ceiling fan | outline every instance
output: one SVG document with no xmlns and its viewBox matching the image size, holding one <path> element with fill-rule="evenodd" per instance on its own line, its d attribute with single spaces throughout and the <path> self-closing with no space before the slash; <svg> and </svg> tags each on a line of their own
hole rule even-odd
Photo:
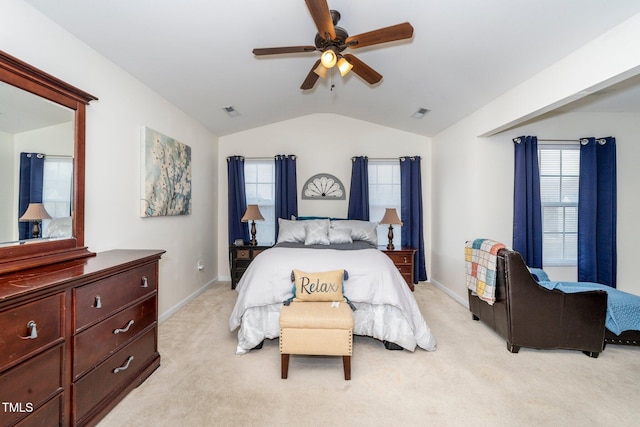
<svg viewBox="0 0 640 427">
<path fill-rule="evenodd" d="M 413 27 L 407 22 L 371 31 L 353 36 L 349 36 L 346 30 L 336 25 L 340 18 L 340 13 L 334 10 L 329 10 L 326 0 L 305 0 L 318 31 L 315 38 L 315 45 L 262 48 L 253 49 L 253 54 L 257 56 L 292 53 L 322 52 L 320 59 L 316 61 L 300 88 L 304 90 L 312 89 L 319 77 L 326 77 L 327 71 L 336 65 L 342 76 L 352 71 L 370 84 L 378 83 L 383 76 L 350 53 L 342 54 L 346 48 L 354 49 L 399 40 L 411 38 L 413 34 Z"/>
</svg>

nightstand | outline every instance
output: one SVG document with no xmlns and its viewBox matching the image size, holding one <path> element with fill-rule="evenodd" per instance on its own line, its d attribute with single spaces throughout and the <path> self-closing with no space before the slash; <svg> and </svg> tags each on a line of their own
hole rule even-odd
<svg viewBox="0 0 640 427">
<path fill-rule="evenodd" d="M 231 279 L 231 288 L 235 289 L 237 284 L 245 271 L 251 262 L 258 254 L 267 249 L 271 246 L 241 246 L 229 245 L 229 255 Z"/>
<path fill-rule="evenodd" d="M 379 249 L 386 254 L 390 258 L 398 269 L 405 280 L 411 291 L 414 291 L 414 256 L 416 249 L 409 247 L 396 248 L 392 250 L 387 249 L 386 246 L 379 246 Z"/>
</svg>

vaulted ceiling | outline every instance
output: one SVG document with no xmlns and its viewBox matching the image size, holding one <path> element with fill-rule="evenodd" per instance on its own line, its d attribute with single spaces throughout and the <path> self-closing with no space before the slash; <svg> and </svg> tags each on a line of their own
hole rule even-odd
<svg viewBox="0 0 640 427">
<path fill-rule="evenodd" d="M 318 81 L 313 89 L 304 92 L 300 86 L 318 57 L 318 52 L 286 54 L 257 57 L 252 54 L 252 48 L 313 45 L 317 29 L 304 0 L 244 0 L 240 1 L 200 0 L 161 1 L 157 0 L 119 0 L 99 1 L 77 0 L 25 0 L 31 5 L 190 115 L 219 136 L 312 113 L 331 112 L 427 136 L 436 134 L 640 11 L 640 1 L 618 0 L 328 0 L 328 6 L 342 14 L 338 25 L 353 35 L 408 21 L 414 28 L 413 38 L 350 51 L 384 77 L 378 84 L 370 85 L 353 73 L 341 78 L 338 72 Z M 431 111 L 421 120 L 411 117 L 420 107 Z M 222 109 L 232 105 L 239 115 L 232 118 Z"/>
</svg>

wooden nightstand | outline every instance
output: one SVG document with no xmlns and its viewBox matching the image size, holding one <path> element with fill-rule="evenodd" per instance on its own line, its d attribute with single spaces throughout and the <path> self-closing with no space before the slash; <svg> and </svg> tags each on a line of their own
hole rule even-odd
<svg viewBox="0 0 640 427">
<path fill-rule="evenodd" d="M 402 275 L 410 289 L 414 292 L 414 256 L 416 249 L 408 247 L 396 248 L 392 250 L 388 250 L 385 246 L 380 246 L 379 249 L 391 258 L 391 259 Z"/>
<path fill-rule="evenodd" d="M 241 246 L 229 245 L 229 252 L 230 267 L 231 279 L 231 288 L 235 289 L 237 284 L 245 271 L 253 259 L 261 252 L 271 247 L 269 246 Z"/>
</svg>

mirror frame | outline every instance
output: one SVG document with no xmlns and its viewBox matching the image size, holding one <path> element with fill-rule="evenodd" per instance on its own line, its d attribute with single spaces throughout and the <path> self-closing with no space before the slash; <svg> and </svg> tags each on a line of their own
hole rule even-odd
<svg viewBox="0 0 640 427">
<path fill-rule="evenodd" d="M 0 80 L 21 89 L 74 110 L 74 154 L 73 183 L 72 238 L 47 241 L 26 241 L 0 248 L 0 274 L 94 255 L 84 244 L 84 223 L 85 213 L 84 209 L 85 189 L 85 142 L 86 106 L 93 100 L 98 98 L 64 82 L 0 50 Z"/>
</svg>

